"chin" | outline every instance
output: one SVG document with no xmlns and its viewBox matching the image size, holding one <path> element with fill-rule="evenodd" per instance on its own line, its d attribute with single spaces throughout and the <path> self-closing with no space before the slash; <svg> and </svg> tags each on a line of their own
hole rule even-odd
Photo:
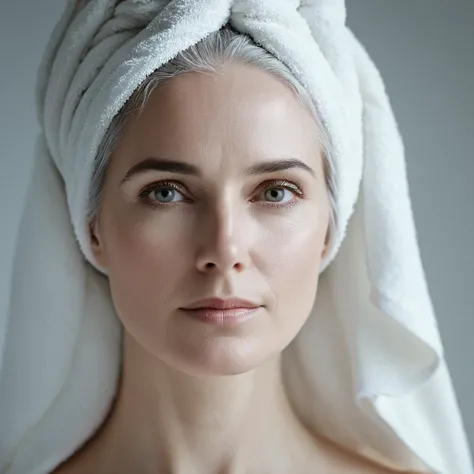
<svg viewBox="0 0 474 474">
<path fill-rule="evenodd" d="M 268 349 L 240 338 L 225 337 L 221 337 L 210 341 L 206 341 L 198 347 L 190 348 L 167 362 L 174 366 L 180 370 L 191 375 L 208 376 L 221 376 L 238 375 L 255 369 L 264 364 L 273 355 Z"/>
</svg>

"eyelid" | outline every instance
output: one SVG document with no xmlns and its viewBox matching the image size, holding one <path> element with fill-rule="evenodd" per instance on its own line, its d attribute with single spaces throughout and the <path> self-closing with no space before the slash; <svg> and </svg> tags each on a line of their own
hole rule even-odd
<svg viewBox="0 0 474 474">
<path fill-rule="evenodd" d="M 174 189 L 183 194 L 189 194 L 189 192 L 184 186 L 173 181 L 167 180 L 169 181 L 155 181 L 143 187 L 139 193 L 139 195 L 143 195 L 157 188 L 163 187 L 164 188 L 170 188 Z"/>
<path fill-rule="evenodd" d="M 137 198 L 144 203 L 153 207 L 161 206 L 168 207 L 178 204 L 181 202 L 185 203 L 193 200 L 187 196 L 188 191 L 185 187 L 173 181 L 167 180 L 169 181 L 155 181 L 143 187 L 138 193 Z M 158 188 L 170 188 L 175 190 L 182 194 L 184 199 L 181 201 L 175 202 L 163 203 L 154 200 L 148 197 L 151 192 Z"/>
<path fill-rule="evenodd" d="M 277 187 L 281 187 L 293 190 L 296 193 L 301 196 L 305 195 L 301 189 L 302 186 L 298 184 L 291 181 L 279 179 L 275 179 L 277 180 L 272 180 L 262 183 L 263 190 L 265 190 L 269 188 Z"/>
</svg>

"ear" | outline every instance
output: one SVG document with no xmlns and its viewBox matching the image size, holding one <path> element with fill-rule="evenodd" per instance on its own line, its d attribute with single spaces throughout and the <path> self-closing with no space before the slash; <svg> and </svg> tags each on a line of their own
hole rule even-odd
<svg viewBox="0 0 474 474">
<path fill-rule="evenodd" d="M 107 268 L 104 247 L 103 242 L 101 238 L 99 226 L 98 218 L 94 218 L 92 222 L 89 224 L 90 238 L 92 252 L 97 263 L 103 268 Z"/>
<path fill-rule="evenodd" d="M 330 230 L 328 225 L 328 229 L 326 234 L 325 241 L 321 255 L 321 258 L 323 258 L 326 254 L 328 250 L 330 238 Z"/>
</svg>

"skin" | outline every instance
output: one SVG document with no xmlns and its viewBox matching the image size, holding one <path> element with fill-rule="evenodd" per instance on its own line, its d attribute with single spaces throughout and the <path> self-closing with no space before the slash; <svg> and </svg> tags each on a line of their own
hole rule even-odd
<svg viewBox="0 0 474 474">
<path fill-rule="evenodd" d="M 123 370 L 118 397 L 108 418 L 94 438 L 56 472 L 86 472 L 199 474 L 373 473 L 394 472 L 347 453 L 305 429 L 288 402 L 281 378 L 281 353 L 300 331 L 316 298 L 320 262 L 325 251 L 330 210 L 316 123 L 288 87 L 269 74 L 247 66 L 233 65 L 220 74 L 185 74 L 153 92 L 144 110 L 129 121 L 109 165 L 98 219 L 92 225 L 91 240 L 96 260 L 108 270 L 113 301 L 124 328 Z M 251 319 L 234 327 L 221 327 L 194 320 L 178 309 L 201 298 L 234 296 L 252 300 L 262 306 Z M 196 165 L 201 171 L 201 177 L 154 170 L 143 171 L 121 184 L 128 170 L 148 156 Z M 294 157 L 312 169 L 314 174 L 299 167 L 252 175 L 245 174 L 252 165 Z M 138 197 L 145 186 L 164 181 L 176 183 L 180 191 L 158 188 L 149 191 L 147 202 Z"/>
</svg>

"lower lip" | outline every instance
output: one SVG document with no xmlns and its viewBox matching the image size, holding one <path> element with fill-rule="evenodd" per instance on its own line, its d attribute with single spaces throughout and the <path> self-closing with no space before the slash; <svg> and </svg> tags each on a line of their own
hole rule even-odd
<svg viewBox="0 0 474 474">
<path fill-rule="evenodd" d="M 239 324 L 249 319 L 257 312 L 260 307 L 256 307 L 252 308 L 239 308 L 223 309 L 203 308 L 190 310 L 186 309 L 181 310 L 194 319 L 213 325 L 226 326 L 230 326 Z"/>
</svg>

